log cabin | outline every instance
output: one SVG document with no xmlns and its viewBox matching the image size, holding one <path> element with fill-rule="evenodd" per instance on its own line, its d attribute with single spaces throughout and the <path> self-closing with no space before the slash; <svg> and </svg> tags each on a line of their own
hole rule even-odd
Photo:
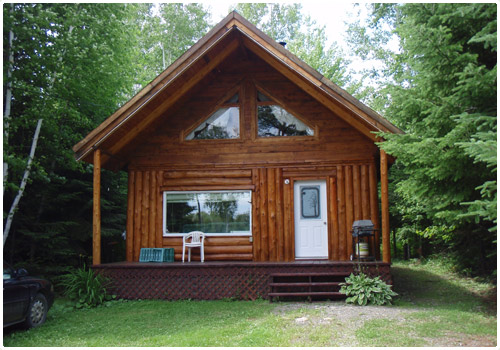
<svg viewBox="0 0 500 350">
<path fill-rule="evenodd" d="M 159 265 L 138 264 L 141 248 L 174 248 L 176 262 L 181 260 L 183 236 L 193 230 L 205 232 L 205 264 L 170 264 L 182 269 L 182 275 L 190 275 L 187 265 L 206 272 L 210 266 L 237 268 L 237 275 L 257 266 L 274 267 L 321 266 L 323 272 L 336 266 L 352 266 L 353 249 L 351 229 L 354 220 L 371 220 L 376 227 L 370 249 L 379 269 L 390 264 L 387 175 L 388 164 L 392 160 L 375 144 L 382 141 L 376 132 L 402 133 L 399 129 L 306 64 L 237 13 L 232 12 L 155 79 L 73 147 L 76 158 L 94 165 L 93 264 L 97 270 L 111 274 L 119 267 L 101 263 L 100 232 L 100 184 L 101 168 L 128 172 L 128 198 L 126 232 L 126 262 L 119 265 L 134 269 L 147 267 L 158 274 Z M 123 286 L 122 297 L 156 297 L 152 294 L 127 294 Z M 184 291 L 179 297 L 204 297 Z M 223 295 L 210 292 L 211 299 Z M 178 292 L 170 290 L 171 298 Z"/>
</svg>

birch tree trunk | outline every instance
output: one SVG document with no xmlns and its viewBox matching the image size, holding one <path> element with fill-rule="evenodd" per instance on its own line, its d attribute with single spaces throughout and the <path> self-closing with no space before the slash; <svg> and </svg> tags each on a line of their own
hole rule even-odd
<svg viewBox="0 0 500 350">
<path fill-rule="evenodd" d="M 12 46 L 13 44 L 14 34 L 12 28 L 9 31 L 9 37 L 8 46 L 9 54 L 8 59 L 7 78 L 5 96 L 4 121 L 4 143 L 8 144 L 10 121 L 11 108 L 12 94 L 12 71 L 14 62 L 14 58 Z M 3 168 L 3 193 L 5 190 L 5 186 L 7 182 L 8 178 L 8 164 L 6 159 L 4 157 Z M 11 4 L 10 12 L 12 13 L 14 5 Z"/>
<path fill-rule="evenodd" d="M 18 193 L 15 198 L 11 206 L 6 222 L 3 235 L 3 242 L 4 246 L 8 237 L 12 223 L 14 215 L 18 207 L 21 198 L 24 192 L 31 170 L 31 166 L 34 156 L 42 123 L 43 119 L 39 119 L 37 125 L 33 139 L 29 157 Z M 6 104 L 4 118 L 4 137 L 8 137 L 8 132 L 9 120 L 6 118 L 10 118 L 10 103 L 12 96 L 10 85 L 10 81 L 9 79 L 6 95 Z M 54 73 L 47 90 L 49 91 L 53 87 L 56 78 Z M 7 179 L 6 175 L 8 168 L 8 164 L 4 161 L 4 185 Z M 12 50 L 10 50 L 9 61 L 11 60 L 11 53 L 12 55 L 12 62 L 10 67 L 9 65 L 8 78 L 11 73 L 11 68 L 13 65 L 13 57 Z M 9 40 L 9 50 L 12 45 L 13 33 L 14 32 L 10 31 Z M 66 52 L 64 49 L 62 56 L 58 58 L 58 63 L 62 62 Z M 74 26 L 69 25 L 68 35 L 74 30 Z"/>
<path fill-rule="evenodd" d="M 15 198 L 12 204 L 9 212 L 4 230 L 3 237 L 3 245 L 5 245 L 6 240 L 7 240 L 12 223 L 14 215 L 18 207 L 21 198 L 23 194 L 30 174 L 32 162 L 34 157 L 40 131 L 43 119 L 39 119 L 37 125 L 33 139 L 30 152 L 28 159 L 27 164 L 21 183 L 18 193 Z"/>
</svg>

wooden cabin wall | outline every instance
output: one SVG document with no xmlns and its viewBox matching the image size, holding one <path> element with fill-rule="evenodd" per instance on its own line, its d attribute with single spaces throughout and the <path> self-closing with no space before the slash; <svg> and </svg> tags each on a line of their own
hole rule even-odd
<svg viewBox="0 0 500 350">
<path fill-rule="evenodd" d="M 364 161 L 374 159 L 378 156 L 378 148 L 367 138 L 347 123 L 266 64 L 258 59 L 248 60 L 233 56 L 232 61 L 220 66 L 220 71 L 213 80 L 207 79 L 202 82 L 192 97 L 168 112 L 152 126 L 155 131 L 129 151 L 127 157 L 131 160 L 130 164 L 136 168 L 150 167 L 159 168 L 178 168 L 222 166 L 229 168 L 255 166 L 268 167 L 287 166 L 291 164 L 316 164 L 326 162 L 341 162 Z M 317 136 L 310 137 L 257 138 L 256 95 L 257 88 L 261 90 L 298 117 L 314 128 Z M 216 103 L 221 101 L 231 91 L 238 91 L 242 97 L 240 109 L 240 139 L 228 140 L 184 140 L 183 133 L 202 122 L 216 109 Z"/>
<path fill-rule="evenodd" d="M 352 223 L 357 220 L 372 220 L 376 229 L 380 228 L 379 221 L 378 190 L 376 172 L 376 168 L 374 163 L 360 164 L 337 165 L 336 178 L 329 179 L 330 189 L 330 209 L 332 213 L 329 218 L 330 224 L 330 234 L 329 238 L 330 246 L 330 254 L 329 258 L 332 260 L 349 260 L 352 253 L 352 237 L 350 232 L 352 228 Z M 379 234 L 376 230 L 375 245 L 370 247 L 371 253 L 378 257 L 379 255 Z M 336 201 L 331 199 L 336 197 Z"/>
<path fill-rule="evenodd" d="M 138 261 L 141 247 L 174 247 L 176 262 L 181 259 L 182 237 L 162 237 L 163 215 L 162 192 L 168 190 L 217 190 L 252 189 L 252 237 L 240 236 L 206 237 L 205 260 L 290 261 L 295 260 L 293 199 L 293 181 L 323 179 L 327 181 L 329 224 L 329 260 L 348 260 L 352 252 L 350 229 L 354 220 L 371 219 L 379 228 L 377 180 L 375 161 L 378 155 L 378 147 L 358 131 L 258 58 L 247 52 L 246 56 L 237 51 L 217 68 L 217 72 L 204 79 L 182 103 L 171 108 L 151 127 L 155 130 L 128 150 L 129 190 L 127 232 L 127 261 Z M 314 128 L 315 136 L 257 138 L 256 97 L 257 88 L 261 90 L 275 101 Z M 213 113 L 217 103 L 236 91 L 240 93 L 240 138 L 233 140 L 184 140 L 185 133 Z M 286 178 L 290 184 L 283 183 Z"/>
<path fill-rule="evenodd" d="M 164 173 L 163 180 L 160 188 L 161 192 L 170 190 L 181 191 L 236 190 L 241 189 L 250 190 L 254 189 L 252 182 L 252 171 L 243 169 L 226 169 L 224 170 L 172 170 Z M 249 236 L 221 236 L 217 237 L 205 237 L 205 260 L 209 261 L 214 260 L 220 260 L 251 261 L 253 257 L 251 240 Z M 182 260 L 182 237 L 163 237 L 162 242 L 162 247 L 172 247 L 175 251 L 175 260 Z M 197 250 L 192 251 L 198 260 Z"/>
<path fill-rule="evenodd" d="M 141 248 L 155 248 L 165 247 L 174 248 L 176 262 L 182 259 L 182 237 L 163 237 L 163 191 L 174 190 L 178 191 L 187 190 L 192 191 L 217 190 L 253 189 L 251 170 L 218 170 L 208 171 L 190 170 L 180 171 L 132 170 L 129 173 L 128 210 L 127 217 L 127 261 L 138 261 Z M 205 260 L 245 260 L 249 261 L 253 260 L 252 244 L 248 236 L 206 237 L 205 242 Z"/>
<path fill-rule="evenodd" d="M 325 179 L 327 181 L 329 260 L 349 260 L 352 250 L 352 237 L 350 232 L 353 221 L 369 219 L 373 221 L 376 228 L 379 228 L 378 194 L 375 166 L 373 162 L 363 164 L 351 164 L 332 166 L 315 166 L 304 168 L 281 168 L 253 169 L 253 175 L 255 188 L 253 203 L 253 223 L 254 261 L 295 261 L 294 226 L 293 180 Z M 378 245 L 372 248 L 372 253 L 378 255 Z M 285 179 L 289 179 L 289 184 L 285 184 Z M 375 242 L 379 242 L 378 233 Z"/>
<path fill-rule="evenodd" d="M 127 223 L 126 256 L 127 261 L 139 261 L 140 248 L 155 247 L 161 247 L 161 235 L 163 210 L 159 187 L 163 171 L 150 170 L 140 171 L 130 170 L 128 177 L 128 190 Z"/>
<path fill-rule="evenodd" d="M 223 260 L 246 261 L 295 261 L 293 180 L 325 179 L 327 183 L 329 260 L 348 260 L 352 252 L 351 228 L 354 220 L 371 219 L 379 228 L 377 184 L 375 163 L 371 162 L 322 166 L 257 168 L 243 169 L 181 170 L 160 171 L 152 170 L 129 171 L 129 191 L 127 231 L 127 261 L 135 261 L 139 260 L 140 248 L 153 247 L 174 247 L 176 262 L 182 259 L 182 237 L 163 237 L 163 191 L 176 190 L 196 191 L 213 190 L 235 190 L 239 189 L 252 190 L 252 236 L 230 236 L 206 237 L 205 256 L 206 261 Z M 378 249 L 372 252 L 378 254 Z"/>
</svg>

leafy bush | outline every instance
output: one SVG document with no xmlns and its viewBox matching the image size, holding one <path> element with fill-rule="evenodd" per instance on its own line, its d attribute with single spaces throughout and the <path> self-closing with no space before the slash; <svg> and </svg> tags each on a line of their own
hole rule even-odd
<svg viewBox="0 0 500 350">
<path fill-rule="evenodd" d="M 346 282 L 340 284 L 341 286 L 340 292 L 347 296 L 346 302 L 354 304 L 363 305 L 371 304 L 378 305 L 391 304 L 392 297 L 398 295 L 398 294 L 391 290 L 391 286 L 387 284 L 378 277 L 373 278 L 366 276 L 363 272 L 356 275 L 352 274 L 346 278 Z"/>
<path fill-rule="evenodd" d="M 96 274 L 90 269 L 86 269 L 85 266 L 76 270 L 61 277 L 62 285 L 65 290 L 64 295 L 65 295 L 75 302 L 75 308 L 89 308 L 96 307 L 115 298 L 117 296 L 109 295 L 108 296 L 106 288 L 110 286 L 110 280 L 101 275 Z"/>
</svg>

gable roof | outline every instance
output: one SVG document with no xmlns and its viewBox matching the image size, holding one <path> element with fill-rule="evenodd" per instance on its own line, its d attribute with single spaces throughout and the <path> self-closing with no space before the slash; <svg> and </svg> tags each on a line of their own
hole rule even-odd
<svg viewBox="0 0 500 350">
<path fill-rule="evenodd" d="M 242 46 L 251 51 L 353 127 L 373 141 L 379 138 L 372 133 L 380 131 L 395 133 L 403 133 L 398 128 L 325 77 L 287 50 L 237 13 L 233 11 L 149 84 L 73 147 L 76 159 L 93 163 L 92 151 L 98 148 L 102 151 L 102 167 L 113 169 L 117 169 L 126 165 L 126 159 L 120 159 L 119 151 L 130 143 L 166 110 L 177 102 L 190 90 L 233 52 Z"/>
</svg>

